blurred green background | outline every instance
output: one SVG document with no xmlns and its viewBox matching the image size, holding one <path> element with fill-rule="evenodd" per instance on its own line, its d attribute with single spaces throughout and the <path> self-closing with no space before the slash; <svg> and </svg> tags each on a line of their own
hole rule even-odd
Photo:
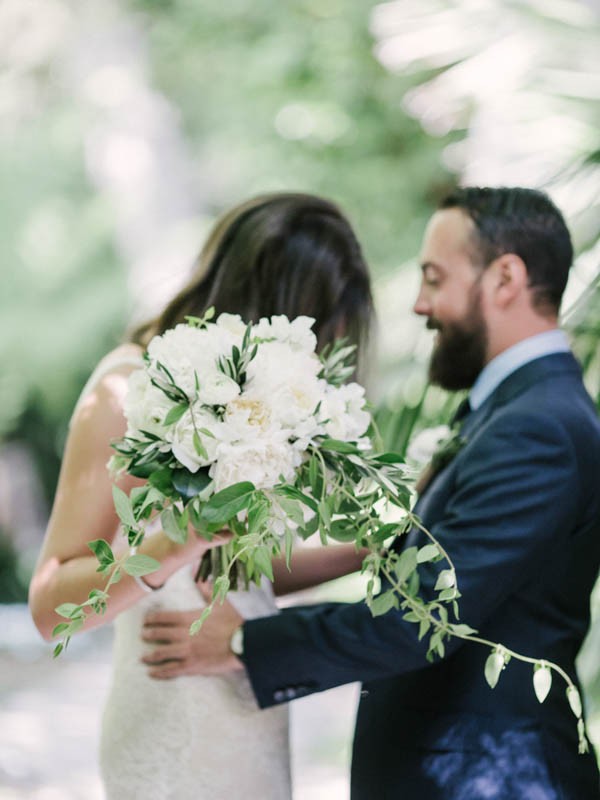
<svg viewBox="0 0 600 800">
<path fill-rule="evenodd" d="M 216 213 L 252 194 L 277 188 L 322 193 L 342 205 L 357 229 L 374 276 L 378 315 L 378 356 L 369 387 L 386 440 L 402 450 L 413 430 L 442 420 L 452 399 L 425 386 L 429 336 L 410 312 L 418 281 L 415 259 L 426 220 L 440 197 L 457 182 L 528 185 L 546 189 L 566 214 L 579 254 L 562 308 L 591 393 L 600 406 L 600 180 L 600 102 L 599 11 L 593 0 L 400 0 L 381 4 L 362 0 L 228 0 L 222 3 L 190 0 L 2 0 L 0 7 L 0 240 L 2 246 L 0 312 L 0 603 L 22 602 L 56 482 L 69 417 L 79 391 L 100 356 L 119 341 L 127 324 L 151 314 L 178 288 Z M 600 740 L 600 622 L 596 622 L 581 667 L 586 685 L 594 739 Z"/>
</svg>

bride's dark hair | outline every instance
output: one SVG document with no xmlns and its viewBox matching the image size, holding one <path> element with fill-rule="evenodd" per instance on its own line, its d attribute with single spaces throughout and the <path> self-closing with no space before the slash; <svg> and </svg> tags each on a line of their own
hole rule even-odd
<svg viewBox="0 0 600 800">
<path fill-rule="evenodd" d="M 372 300 L 368 270 L 356 237 L 347 219 L 332 202 L 312 195 L 297 193 L 274 193 L 253 198 L 233 208 L 217 220 L 195 264 L 190 280 L 160 314 L 133 331 L 129 340 L 145 347 L 151 338 L 184 321 L 185 316 L 200 316 L 213 305 L 218 313 L 238 314 L 247 322 L 284 313 L 289 319 L 303 314 L 315 318 L 314 328 L 320 349 L 337 336 L 344 335 L 361 350 L 365 344 L 372 316 Z"/>
</svg>

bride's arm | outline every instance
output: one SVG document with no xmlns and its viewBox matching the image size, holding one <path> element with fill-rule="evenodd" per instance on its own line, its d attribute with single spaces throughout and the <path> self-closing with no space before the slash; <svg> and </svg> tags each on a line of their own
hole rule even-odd
<svg viewBox="0 0 600 800">
<path fill-rule="evenodd" d="M 354 544 L 340 544 L 301 549 L 293 552 L 291 558 L 289 571 L 283 557 L 273 559 L 274 580 L 273 584 L 274 592 L 278 596 L 312 587 L 336 578 L 358 571 L 361 567 L 363 559 L 368 553 L 367 549 L 356 550 Z"/>
<path fill-rule="evenodd" d="M 65 449 L 58 485 L 45 538 L 30 586 L 29 603 L 34 622 L 44 638 L 50 641 L 54 626 L 63 620 L 53 609 L 65 602 L 83 603 L 91 589 L 104 589 L 107 578 L 96 571 L 98 562 L 86 544 L 91 540 L 103 539 L 110 543 L 114 541 L 119 523 L 112 501 L 112 483 L 105 464 L 113 453 L 110 442 L 124 435 L 127 426 L 122 412 L 128 377 L 133 368 L 123 366 L 105 375 L 83 401 L 74 416 Z M 191 535 L 185 545 L 175 545 L 161 530 L 144 538 L 137 552 L 154 557 L 161 562 L 161 569 L 143 578 L 150 586 L 159 586 L 175 571 L 186 563 L 199 559 L 209 544 Z M 107 612 L 103 615 L 90 614 L 83 629 L 108 623 L 121 611 L 140 600 L 145 592 L 133 578 L 124 574 L 119 582 L 111 586 Z M 125 492 L 142 482 L 127 475 L 119 484 Z M 114 554 L 120 555 L 128 548 L 121 546 Z"/>
</svg>

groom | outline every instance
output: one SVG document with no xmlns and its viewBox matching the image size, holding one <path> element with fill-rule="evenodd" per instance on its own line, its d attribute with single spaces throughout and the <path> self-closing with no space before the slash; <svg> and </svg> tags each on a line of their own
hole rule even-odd
<svg viewBox="0 0 600 800">
<path fill-rule="evenodd" d="M 452 557 L 460 584 L 460 620 L 478 630 L 481 637 L 498 642 L 520 653 L 557 662 L 576 682 L 574 663 L 589 624 L 589 597 L 600 566 L 600 425 L 565 336 L 557 327 L 557 315 L 572 258 L 572 245 L 561 214 L 543 193 L 525 189 L 467 188 L 446 197 L 427 228 L 422 251 L 422 283 L 414 309 L 436 333 L 429 378 L 447 390 L 469 389 L 469 406 L 461 408 L 464 448 L 424 487 L 415 510 Z M 425 643 L 418 640 L 418 628 L 394 610 L 374 619 L 365 604 L 330 604 L 286 609 L 281 615 L 244 622 L 227 603 L 209 617 L 194 644 L 194 672 L 217 673 L 245 666 L 260 706 L 266 707 L 352 681 L 364 682 L 353 745 L 352 800 L 594 800 L 600 797 L 598 773 L 593 754 L 578 755 L 576 721 L 568 705 L 563 681 L 556 676 L 546 701 L 539 705 L 532 687 L 532 666 L 512 660 L 492 691 L 484 679 L 484 665 L 490 649 L 471 643 L 449 640 L 444 658 L 428 664 Z M 436 566 L 421 565 L 421 592 L 432 593 Z M 397 543 L 399 548 L 422 543 L 416 530 Z"/>
</svg>

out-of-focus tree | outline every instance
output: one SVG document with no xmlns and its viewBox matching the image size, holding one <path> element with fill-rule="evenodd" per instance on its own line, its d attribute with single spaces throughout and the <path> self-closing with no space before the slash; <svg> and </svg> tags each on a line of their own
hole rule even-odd
<svg viewBox="0 0 600 800">
<path fill-rule="evenodd" d="M 577 301 L 580 321 L 587 303 L 593 304 L 591 287 L 598 273 L 600 225 L 600 160 L 598 156 L 598 123 L 600 112 L 599 6 L 579 0 L 554 0 L 547 2 L 524 0 L 398 0 L 377 5 L 370 16 L 377 58 L 391 72 L 399 75 L 399 93 L 408 75 L 419 79 L 403 95 L 402 105 L 431 136 L 453 137 L 442 152 L 442 163 L 466 184 L 534 186 L 546 190 L 566 215 L 578 254 L 563 305 L 568 317 L 570 306 Z M 598 383 L 589 367 L 589 387 L 600 398 Z M 584 342 L 577 341 L 576 348 L 586 348 Z M 405 357 L 410 358 L 412 350 L 408 346 Z"/>
<path fill-rule="evenodd" d="M 295 189 L 322 193 L 340 202 L 355 223 L 376 275 L 390 274 L 415 251 L 432 201 L 450 182 L 449 173 L 438 165 L 443 142 L 430 138 L 400 106 L 401 95 L 412 84 L 388 73 L 374 58 L 368 24 L 372 3 L 362 0 L 348 6 L 339 0 L 295 0 L 291 3 L 240 0 L 219 4 L 125 0 L 90 0 L 79 5 L 65 0 L 7 0 L 0 6 L 0 61 L 5 72 L 0 89 L 0 231 L 3 250 L 0 302 L 0 438 L 19 441 L 34 458 L 47 502 L 52 495 L 70 412 L 80 387 L 100 356 L 117 342 L 130 314 L 140 316 L 174 290 L 215 213 L 249 195 L 271 189 Z M 20 533 L 4 520 L 6 533 L 19 541 Z"/>
</svg>

